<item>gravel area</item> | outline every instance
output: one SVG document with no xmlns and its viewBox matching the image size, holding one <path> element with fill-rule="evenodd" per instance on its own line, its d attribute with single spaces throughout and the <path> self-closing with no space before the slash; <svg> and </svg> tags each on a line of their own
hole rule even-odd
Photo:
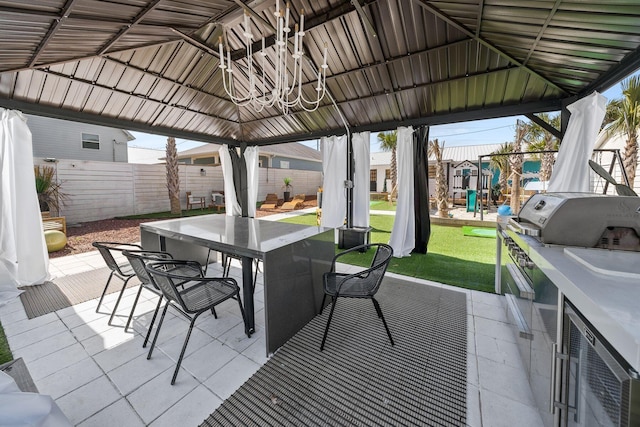
<svg viewBox="0 0 640 427">
<path fill-rule="evenodd" d="M 161 219 L 104 219 L 106 220 L 93 221 L 80 224 L 67 226 L 67 244 L 64 249 L 49 254 L 49 258 L 54 258 L 87 252 L 95 249 L 91 244 L 96 241 L 104 241 L 128 243 L 134 243 L 140 241 L 139 227 L 140 223 L 156 221 Z M 258 218 L 282 212 L 284 212 L 280 209 L 258 210 L 256 215 Z M 304 203 L 303 208 L 316 207 L 316 200 L 309 200 Z"/>
</svg>

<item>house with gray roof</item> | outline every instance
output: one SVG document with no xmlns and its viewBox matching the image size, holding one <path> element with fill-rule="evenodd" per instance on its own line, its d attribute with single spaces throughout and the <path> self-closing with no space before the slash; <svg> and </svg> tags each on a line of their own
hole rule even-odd
<svg viewBox="0 0 640 427">
<path fill-rule="evenodd" d="M 305 145 L 296 142 L 294 143 L 278 144 L 259 147 L 259 167 L 264 168 L 288 169 L 317 171 L 322 171 L 322 156 L 321 152 Z M 218 144 L 206 144 L 201 146 L 180 152 L 178 155 L 178 161 L 185 164 L 200 165 L 220 165 L 219 149 L 222 146 Z"/>
<path fill-rule="evenodd" d="M 31 132 L 34 157 L 48 158 L 113 162 L 128 162 L 128 142 L 136 138 L 126 130 L 117 128 L 66 120 L 57 119 L 34 115 L 26 115 L 28 128 Z"/>
<path fill-rule="evenodd" d="M 477 162 L 478 156 L 490 154 L 499 148 L 501 144 L 487 144 L 447 147 L 446 143 L 443 152 L 443 160 L 445 172 L 449 186 L 449 192 L 451 197 L 460 197 L 461 191 L 467 188 L 475 188 L 475 181 L 470 177 L 477 177 Z M 370 165 L 370 172 L 371 182 L 370 187 L 372 192 L 376 192 L 391 191 L 390 184 L 386 182 L 390 177 L 390 170 L 391 152 L 376 152 L 371 154 Z M 429 157 L 429 186 L 432 194 L 435 190 L 435 158 Z M 469 178 L 462 181 L 463 174 L 468 174 Z M 483 171 L 483 175 L 487 174 Z"/>
</svg>

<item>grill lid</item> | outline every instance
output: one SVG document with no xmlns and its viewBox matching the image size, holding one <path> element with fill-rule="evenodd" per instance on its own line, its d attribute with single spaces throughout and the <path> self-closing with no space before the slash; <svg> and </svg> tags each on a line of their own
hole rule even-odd
<svg viewBox="0 0 640 427">
<path fill-rule="evenodd" d="M 532 195 L 524 204 L 516 220 L 518 226 L 524 234 L 535 235 L 542 243 L 586 247 L 605 247 L 611 249 L 640 250 L 640 197 L 609 195 L 601 195 L 589 193 L 542 193 Z"/>
</svg>

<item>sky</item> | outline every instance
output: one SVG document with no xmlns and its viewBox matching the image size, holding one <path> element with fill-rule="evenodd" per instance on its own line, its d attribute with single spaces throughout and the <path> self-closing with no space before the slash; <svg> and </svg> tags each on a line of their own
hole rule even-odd
<svg viewBox="0 0 640 427">
<path fill-rule="evenodd" d="M 446 147 L 470 145 L 501 143 L 513 140 L 516 122 L 519 119 L 529 121 L 524 115 L 505 118 L 482 120 L 434 126 L 430 127 L 429 139 L 438 139 L 442 144 L 443 140 Z M 131 146 L 164 150 L 167 137 L 130 131 L 136 139 L 128 144 Z M 180 139 L 176 139 L 178 152 L 202 145 L 204 143 Z M 618 83 L 602 94 L 610 100 L 621 97 L 621 85 Z M 377 133 L 371 133 L 371 152 L 381 152 L 377 138 Z M 300 142 L 313 148 L 318 148 L 318 140 Z M 632 75 L 640 75 L 639 69 Z"/>
</svg>

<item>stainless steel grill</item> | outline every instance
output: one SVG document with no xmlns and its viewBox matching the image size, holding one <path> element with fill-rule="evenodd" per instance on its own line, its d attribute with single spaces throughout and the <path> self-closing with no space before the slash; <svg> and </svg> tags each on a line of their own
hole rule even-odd
<svg viewBox="0 0 640 427">
<path fill-rule="evenodd" d="M 601 195 L 589 193 L 548 193 L 533 195 L 523 206 L 518 217 L 510 219 L 507 229 L 514 233 L 531 236 L 544 244 L 548 244 L 622 250 L 640 251 L 640 197 Z"/>
</svg>

